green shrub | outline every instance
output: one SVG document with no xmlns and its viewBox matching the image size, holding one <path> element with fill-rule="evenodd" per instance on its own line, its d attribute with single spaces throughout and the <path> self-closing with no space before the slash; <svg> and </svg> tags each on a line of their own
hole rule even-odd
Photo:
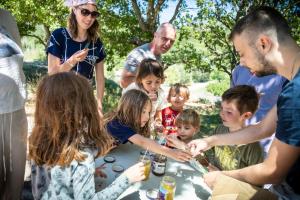
<svg viewBox="0 0 300 200">
<path fill-rule="evenodd" d="M 210 80 L 210 74 L 206 72 L 207 73 L 197 71 L 193 71 L 191 72 L 192 76 L 192 81 L 195 82 L 206 82 Z"/>
<path fill-rule="evenodd" d="M 200 131 L 199 135 L 203 137 L 204 136 L 208 136 L 212 135 L 212 134 L 215 129 L 221 122 L 219 114 L 219 110 L 217 109 L 216 109 L 212 112 L 205 112 L 205 111 L 200 114 L 201 120 L 201 124 Z"/>
<path fill-rule="evenodd" d="M 229 80 L 227 79 L 224 80 L 211 83 L 209 83 L 207 87 L 206 86 L 207 91 L 211 93 L 216 96 L 221 96 L 225 90 L 227 90 L 230 86 Z"/>
<path fill-rule="evenodd" d="M 27 90 L 29 93 L 35 93 L 37 84 L 41 77 L 42 77 L 47 74 L 47 69 L 44 63 L 35 61 L 37 62 L 24 62 L 23 69 L 24 73 L 26 78 Z"/>
<path fill-rule="evenodd" d="M 182 83 L 183 84 L 189 84 L 192 82 L 206 82 L 210 80 L 210 74 L 207 72 L 202 72 L 197 70 L 187 71 L 184 69 L 184 65 L 180 64 L 174 64 L 166 69 L 164 72 L 165 76 L 167 77 L 165 81 L 168 84 Z"/>
<path fill-rule="evenodd" d="M 23 70 L 26 78 L 26 82 L 32 84 L 36 84 L 41 77 L 47 74 L 47 69 L 44 63 L 40 62 L 25 62 L 23 66 Z"/>
<path fill-rule="evenodd" d="M 210 100 L 203 98 L 199 98 L 197 102 L 199 103 L 206 104 L 210 104 Z"/>
<path fill-rule="evenodd" d="M 24 56 L 24 60 L 30 62 L 40 60 L 46 61 L 47 57 L 45 50 L 45 46 L 44 46 L 40 43 L 38 43 L 36 39 L 32 37 L 23 36 L 21 40 L 23 49 Z M 41 31 L 44 29 L 40 27 L 39 30 Z M 39 35 L 41 36 L 43 35 L 42 31 Z M 37 33 L 35 32 L 33 35 L 34 35 Z"/>
<path fill-rule="evenodd" d="M 117 107 L 119 100 L 121 96 L 121 93 L 122 89 L 117 83 L 112 80 L 108 79 L 106 79 L 105 82 L 105 93 L 103 99 L 103 111 L 104 113 L 109 112 L 113 110 Z"/>
<path fill-rule="evenodd" d="M 216 80 L 220 81 L 228 78 L 228 76 L 225 72 L 221 71 L 217 70 L 219 69 L 215 69 L 210 73 L 209 77 L 210 75 L 210 80 Z"/>
<path fill-rule="evenodd" d="M 33 93 L 35 93 L 37 85 L 38 82 L 40 78 L 47 74 L 47 69 L 43 63 L 41 62 L 34 62 L 26 63 L 25 61 L 23 68 L 23 69 L 26 79 L 27 86 L 27 90 Z M 121 95 L 121 89 L 118 84 L 114 82 L 115 81 L 109 79 L 105 79 L 105 93 L 103 99 L 103 113 L 113 110 L 117 105 Z M 94 88 L 95 90 L 95 85 L 93 82 Z"/>
<path fill-rule="evenodd" d="M 181 64 L 176 64 L 171 66 L 163 72 L 166 77 L 165 83 L 170 84 L 180 83 L 184 84 L 188 84 L 190 83 L 192 78 L 191 73 L 187 73 L 184 69 L 184 66 Z"/>
<path fill-rule="evenodd" d="M 210 109 L 196 108 L 192 108 L 195 109 L 200 115 L 200 130 L 195 136 L 195 138 L 203 138 L 203 137 L 212 135 L 213 132 L 216 127 L 221 123 L 222 123 L 219 114 L 219 108 L 215 106 L 214 106 Z"/>
</svg>

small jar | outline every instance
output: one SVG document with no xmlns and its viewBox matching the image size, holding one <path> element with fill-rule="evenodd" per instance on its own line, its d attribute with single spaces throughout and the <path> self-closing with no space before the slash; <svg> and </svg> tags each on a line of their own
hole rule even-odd
<svg viewBox="0 0 300 200">
<path fill-rule="evenodd" d="M 174 178 L 170 176 L 164 176 L 161 182 L 159 190 L 158 199 L 161 200 L 173 200 L 175 195 L 176 185 L 176 183 L 175 178 Z"/>
<path fill-rule="evenodd" d="M 166 156 L 159 154 L 155 154 L 153 159 L 152 162 L 152 173 L 157 176 L 163 176 L 165 174 L 167 158 Z"/>
</svg>

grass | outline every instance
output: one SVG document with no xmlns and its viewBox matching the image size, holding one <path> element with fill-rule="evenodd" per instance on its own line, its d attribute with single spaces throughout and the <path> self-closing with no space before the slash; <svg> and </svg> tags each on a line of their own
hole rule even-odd
<svg viewBox="0 0 300 200">
<path fill-rule="evenodd" d="M 219 81 L 212 83 L 210 83 L 207 87 L 207 91 L 215 95 L 216 96 L 221 96 L 224 92 L 226 90 L 230 87 L 230 81 L 227 79 Z"/>
<path fill-rule="evenodd" d="M 202 111 L 200 114 L 201 124 L 199 137 L 207 136 L 211 135 L 211 134 L 218 124 L 222 123 L 221 122 L 218 111 L 219 110 L 215 108 L 210 111 Z"/>
<path fill-rule="evenodd" d="M 197 106 L 189 107 L 193 109 L 194 109 L 199 113 L 200 117 L 200 130 L 195 136 L 195 138 L 200 138 L 208 136 L 210 136 L 216 127 L 216 126 L 220 124 L 221 122 L 219 114 L 219 107 L 218 102 L 216 105 L 208 102 L 204 104 L 202 103 Z"/>
</svg>

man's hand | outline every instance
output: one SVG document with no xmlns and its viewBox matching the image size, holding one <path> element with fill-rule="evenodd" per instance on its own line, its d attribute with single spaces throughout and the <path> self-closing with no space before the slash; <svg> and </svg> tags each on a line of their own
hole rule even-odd
<svg viewBox="0 0 300 200">
<path fill-rule="evenodd" d="M 203 138 L 203 139 L 192 140 L 188 145 L 190 149 L 193 156 L 195 156 L 201 153 L 201 152 L 209 150 L 211 148 L 212 148 L 209 143 L 206 139 L 207 138 Z"/>
<path fill-rule="evenodd" d="M 214 172 L 210 172 L 206 174 L 204 174 L 203 179 L 204 177 L 204 181 L 208 186 L 209 187 L 212 189 L 213 189 L 213 187 L 216 182 L 217 177 L 218 177 L 223 173 L 220 171 L 212 171 Z"/>
</svg>

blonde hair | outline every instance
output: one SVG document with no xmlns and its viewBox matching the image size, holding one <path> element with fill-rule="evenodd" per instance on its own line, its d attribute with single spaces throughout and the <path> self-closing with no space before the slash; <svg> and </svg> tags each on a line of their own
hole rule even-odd
<svg viewBox="0 0 300 200">
<path fill-rule="evenodd" d="M 188 87 L 185 85 L 180 83 L 176 83 L 174 84 L 170 87 L 169 92 L 167 99 L 170 102 L 171 95 L 172 91 L 175 91 L 175 94 L 180 94 L 180 90 L 183 89 L 184 89 L 185 97 L 186 99 L 190 99 L 189 98 L 190 93 Z"/>
<path fill-rule="evenodd" d="M 41 165 L 45 164 L 49 166 L 57 165 L 64 166 L 69 165 L 74 159 L 78 161 L 82 161 L 86 158 L 81 151 L 86 147 L 99 149 L 98 155 L 104 155 L 112 146 L 113 141 L 112 137 L 103 130 L 101 121 L 98 113 L 97 106 L 93 91 L 87 79 L 72 72 L 64 72 L 45 76 L 38 85 L 36 97 L 35 122 L 31 136 L 29 138 L 29 157 L 34 160 L 37 165 Z"/>
<path fill-rule="evenodd" d="M 152 107 L 151 101 L 147 94 L 142 91 L 134 89 L 127 91 L 121 98 L 118 105 L 117 111 L 111 113 L 106 116 L 105 117 L 105 126 L 111 121 L 116 119 L 117 120 L 122 124 L 123 124 L 133 129 L 135 132 L 144 136 L 149 137 L 150 134 L 149 121 L 146 123 L 144 127 L 141 127 L 141 117 L 143 110 L 147 103 L 149 103 Z"/>
<path fill-rule="evenodd" d="M 181 112 L 180 112 L 178 116 L 176 117 L 175 124 L 176 125 L 188 124 L 193 126 L 195 128 L 199 128 L 200 126 L 200 119 L 199 115 L 195 110 L 191 109 L 185 109 Z"/>
</svg>

